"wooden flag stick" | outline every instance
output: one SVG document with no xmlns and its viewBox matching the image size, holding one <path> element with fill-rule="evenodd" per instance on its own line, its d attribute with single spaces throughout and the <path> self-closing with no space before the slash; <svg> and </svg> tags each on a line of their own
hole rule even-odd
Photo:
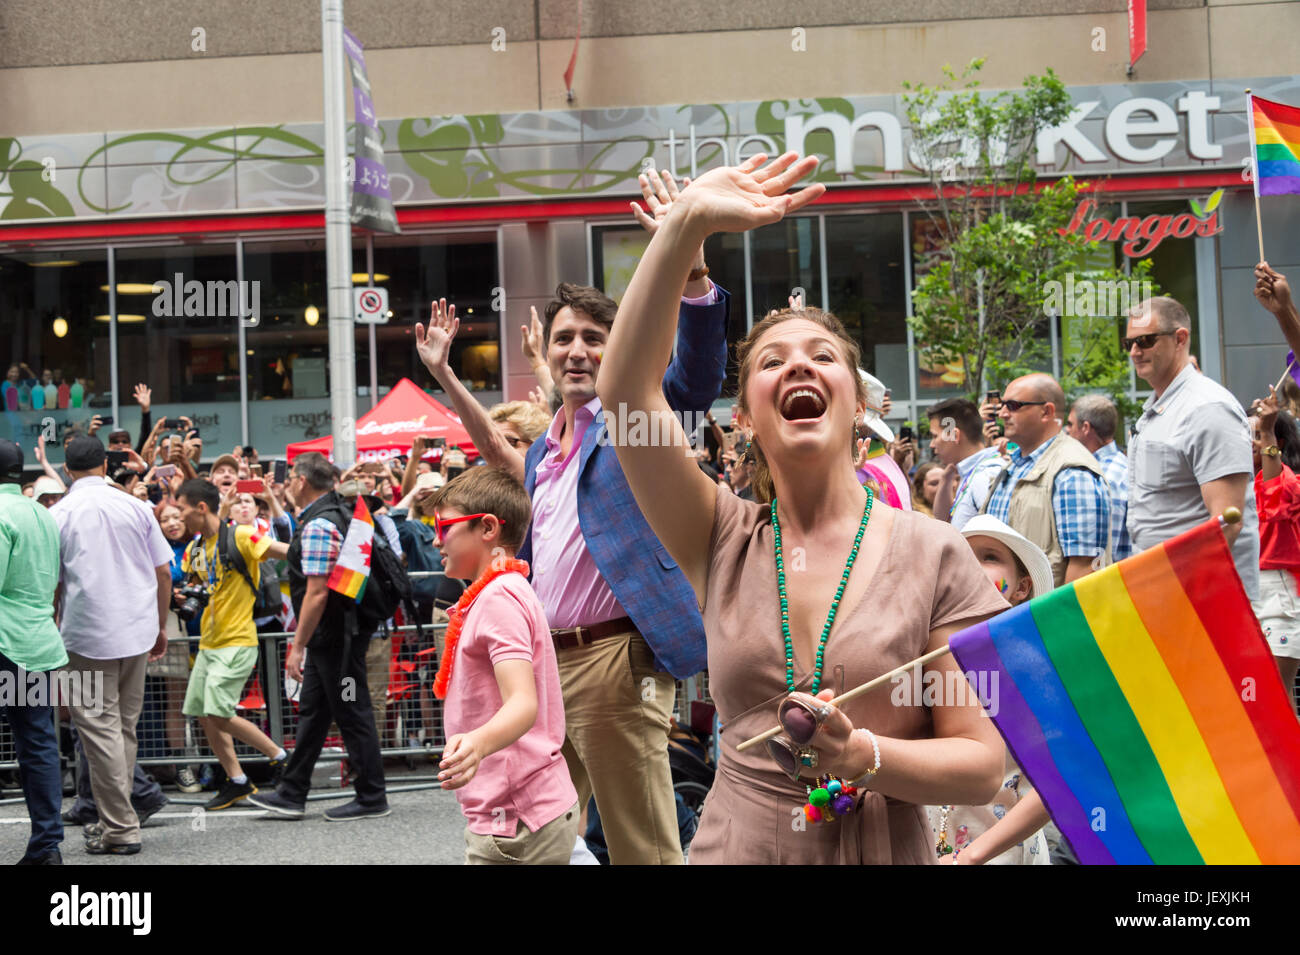
<svg viewBox="0 0 1300 955">
<path fill-rule="evenodd" d="M 828 705 L 837 706 L 859 696 L 907 671 L 930 662 L 950 652 L 950 647 L 944 646 L 900 666 L 872 680 L 858 686 L 828 701 Z M 736 750 L 739 752 L 772 738 L 784 732 L 783 727 L 777 726 L 738 745 Z"/>
<path fill-rule="evenodd" d="M 944 646 L 900 666 L 872 680 L 851 689 L 827 702 L 827 705 L 837 706 L 869 691 L 916 667 L 924 665 L 950 652 L 950 647 Z M 781 734 L 785 729 L 778 724 L 770 730 L 744 741 L 737 746 L 738 753 Z M 1220 525 L 1235 524 L 1242 520 L 1241 510 L 1235 507 L 1227 507 L 1218 518 Z"/>
<path fill-rule="evenodd" d="M 1274 392 L 1280 392 L 1283 384 L 1286 379 L 1290 374 L 1295 365 L 1295 359 L 1293 358 L 1289 363 L 1283 374 L 1273 389 Z"/>
</svg>

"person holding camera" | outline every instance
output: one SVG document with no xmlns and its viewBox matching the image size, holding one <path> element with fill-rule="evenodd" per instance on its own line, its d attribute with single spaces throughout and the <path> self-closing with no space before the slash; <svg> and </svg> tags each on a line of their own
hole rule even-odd
<svg viewBox="0 0 1300 955">
<path fill-rule="evenodd" d="M 182 566 L 188 582 L 181 590 L 177 616 L 188 621 L 201 612 L 200 643 L 181 712 L 199 719 L 209 743 L 227 775 L 227 781 L 204 808 L 209 811 L 224 810 L 257 791 L 244 772 L 235 753 L 233 738 L 239 739 L 269 757 L 273 775 L 282 767 L 287 752 L 248 720 L 236 715 L 236 704 L 258 657 L 258 636 L 253 616 L 258 590 L 262 560 L 285 557 L 289 548 L 245 524 L 228 525 L 218 517 L 222 499 L 215 485 L 199 478 L 183 483 L 177 499 L 187 531 L 201 536 L 189 545 Z"/>
</svg>

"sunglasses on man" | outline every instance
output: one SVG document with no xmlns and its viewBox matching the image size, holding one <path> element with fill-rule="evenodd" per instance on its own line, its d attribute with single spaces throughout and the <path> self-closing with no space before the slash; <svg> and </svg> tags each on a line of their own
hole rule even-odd
<svg viewBox="0 0 1300 955">
<path fill-rule="evenodd" d="M 1176 334 L 1177 329 L 1174 329 L 1130 337 L 1121 338 L 1121 344 L 1124 351 L 1129 353 L 1135 343 L 1143 351 L 1153 347 L 1159 337 Z"/>
<path fill-rule="evenodd" d="M 1005 399 L 1001 401 L 1001 406 L 1007 410 L 1013 413 L 1017 412 L 1025 407 L 1032 406 L 1039 406 L 1047 404 L 1047 401 L 1021 401 L 1013 399 Z"/>
</svg>

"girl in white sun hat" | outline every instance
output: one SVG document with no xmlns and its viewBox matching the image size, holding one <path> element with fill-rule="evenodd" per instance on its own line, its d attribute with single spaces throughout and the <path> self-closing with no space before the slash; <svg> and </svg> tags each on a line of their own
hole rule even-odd
<svg viewBox="0 0 1300 955">
<path fill-rule="evenodd" d="M 1004 784 L 991 804 L 984 806 L 950 806 L 931 809 L 932 823 L 937 815 L 937 846 L 943 864 L 1050 865 L 1048 845 L 1043 828 L 1051 819 L 1038 795 L 1008 751 Z M 982 513 L 970 519 L 961 531 L 993 586 L 1014 606 L 1051 591 L 1055 585 L 1050 563 L 1044 551 L 999 519 Z"/>
</svg>

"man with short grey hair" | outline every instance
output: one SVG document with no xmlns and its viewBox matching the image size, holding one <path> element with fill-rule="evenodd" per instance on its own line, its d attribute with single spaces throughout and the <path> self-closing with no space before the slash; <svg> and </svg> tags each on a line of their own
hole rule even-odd
<svg viewBox="0 0 1300 955">
<path fill-rule="evenodd" d="M 1118 424 L 1118 411 L 1114 403 L 1103 394 L 1084 395 L 1075 401 L 1067 421 L 1065 431 L 1093 454 L 1101 464 L 1110 491 L 1111 505 L 1111 540 L 1113 561 L 1123 560 L 1132 554 L 1132 545 L 1127 526 L 1127 513 L 1129 490 L 1128 458 L 1117 446 L 1114 439 Z"/>
<path fill-rule="evenodd" d="M 1190 360 L 1190 319 L 1185 308 L 1173 298 L 1160 297 L 1141 302 L 1130 311 L 1124 343 L 1138 376 L 1150 384 L 1154 393 L 1146 402 L 1129 443 L 1130 488 L 1128 526 L 1136 552 L 1165 542 L 1233 506 L 1242 510 L 1242 522 L 1226 525 L 1225 531 L 1240 578 L 1250 599 L 1259 599 L 1259 531 L 1253 487 L 1252 443 L 1244 409 L 1230 392 L 1194 368 Z"/>
</svg>

